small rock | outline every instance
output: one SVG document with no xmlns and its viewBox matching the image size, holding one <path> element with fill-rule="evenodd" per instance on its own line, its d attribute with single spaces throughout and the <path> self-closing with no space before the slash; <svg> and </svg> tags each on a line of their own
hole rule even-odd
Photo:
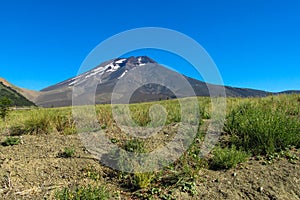
<svg viewBox="0 0 300 200">
<path fill-rule="evenodd" d="M 63 174 L 62 177 L 62 179 L 66 179 L 70 177 L 66 174 Z"/>
<path fill-rule="evenodd" d="M 21 135 L 20 138 L 20 144 L 22 144 L 23 146 L 24 142 L 23 137 Z"/>
<path fill-rule="evenodd" d="M 234 172 L 232 175 L 232 176 L 236 177 L 237 175 L 238 174 Z"/>
<path fill-rule="evenodd" d="M 258 188 L 259 193 L 260 192 L 263 192 L 264 188 L 262 186 Z"/>
</svg>

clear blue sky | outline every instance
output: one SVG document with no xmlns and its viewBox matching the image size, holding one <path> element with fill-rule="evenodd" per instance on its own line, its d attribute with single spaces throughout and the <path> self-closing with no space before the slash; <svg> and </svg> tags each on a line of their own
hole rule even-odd
<svg viewBox="0 0 300 200">
<path fill-rule="evenodd" d="M 247 87 L 271 91 L 277 91 L 293 89 L 300 89 L 300 0 L 205 0 L 188 0 L 180 1 L 170 0 L 132 1 L 100 0 L 70 1 L 58 0 L 44 1 L 20 0 L 0 1 L 0 77 L 4 77 L 14 84 L 31 89 L 41 89 L 76 75 L 80 65 L 89 52 L 102 41 L 115 34 L 129 29 L 141 27 L 164 27 L 179 31 L 195 39 L 206 49 L 217 65 L 226 85 L 241 87 Z M 176 69 L 189 76 L 193 76 L 193 72 L 183 65 Z M 158 56 L 154 58 L 159 62 L 165 58 Z"/>
</svg>

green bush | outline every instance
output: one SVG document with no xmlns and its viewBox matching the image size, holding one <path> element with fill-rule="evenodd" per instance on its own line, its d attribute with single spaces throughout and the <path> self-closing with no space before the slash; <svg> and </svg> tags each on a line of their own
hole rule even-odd
<svg viewBox="0 0 300 200">
<path fill-rule="evenodd" d="M 140 164 L 144 162 L 147 158 L 147 155 L 142 154 L 148 151 L 145 147 L 145 144 L 143 140 L 136 139 L 132 139 L 125 142 L 122 146 L 125 151 L 118 149 L 113 149 L 109 154 L 103 155 L 101 159 L 105 163 L 109 163 L 114 166 L 121 170 L 118 173 L 118 177 L 121 182 L 119 183 L 123 186 L 134 190 L 139 189 L 144 189 L 148 187 L 151 183 L 155 177 L 155 173 L 151 172 L 139 172 L 142 168 Z"/>
<path fill-rule="evenodd" d="M 24 125 L 18 124 L 14 125 L 13 125 L 9 128 L 9 132 L 10 136 L 19 136 L 25 134 L 26 134 L 26 130 Z"/>
<path fill-rule="evenodd" d="M 29 119 L 24 122 L 24 124 L 25 132 L 28 134 L 38 135 L 39 134 L 48 134 L 50 131 L 50 122 L 49 118 L 46 114 L 42 114 L 42 115 L 33 116 Z"/>
<path fill-rule="evenodd" d="M 251 152 L 255 155 L 263 154 L 261 155 L 270 154 L 278 151 L 283 150 L 291 146 L 300 146 L 300 121 L 297 119 L 283 112 L 277 110 L 270 107 L 265 107 L 248 103 L 239 106 L 231 111 L 227 117 L 224 130 L 231 135 L 231 142 L 238 147 L 250 152 Z"/>
<path fill-rule="evenodd" d="M 226 148 L 216 147 L 214 151 L 213 152 L 213 157 L 210 164 L 211 168 L 216 169 L 228 169 L 234 167 L 239 163 L 246 161 L 248 155 L 246 152 L 237 150 L 235 146 L 230 147 L 232 148 Z"/>
<path fill-rule="evenodd" d="M 133 179 L 133 183 L 134 187 L 139 188 L 137 189 L 142 189 L 146 188 L 150 185 L 152 180 L 154 179 L 155 175 L 155 174 L 151 172 L 147 172 L 141 173 L 136 172 L 135 174 L 134 172 Z"/>
<path fill-rule="evenodd" d="M 59 157 L 65 158 L 69 158 L 73 157 L 75 153 L 75 149 L 73 148 L 65 148 L 64 151 L 59 153 L 58 156 Z"/>
<path fill-rule="evenodd" d="M 21 142 L 19 138 L 15 137 L 7 137 L 3 143 L 1 144 L 4 146 L 10 146 L 17 145 Z"/>
<path fill-rule="evenodd" d="M 12 105 L 12 101 L 8 98 L 6 97 L 4 97 L 0 99 L 0 116 L 4 122 L 5 120 L 7 115 L 9 111 L 9 107 Z"/>
<path fill-rule="evenodd" d="M 61 114 L 59 115 L 54 115 L 51 120 L 53 125 L 57 132 L 67 135 L 76 134 L 77 132 L 75 122 L 72 117 L 73 116 L 69 116 L 69 114 Z"/>
<path fill-rule="evenodd" d="M 86 186 L 88 187 L 80 186 L 82 187 L 78 187 L 73 190 L 68 189 L 70 188 L 65 188 L 59 191 L 57 191 L 55 195 L 56 199 L 61 200 L 105 200 L 110 198 L 110 194 L 109 193 L 105 187 L 99 187 Z"/>
<path fill-rule="evenodd" d="M 19 124 L 13 125 L 9 128 L 9 132 L 11 136 L 17 136 L 25 134 L 37 135 L 40 134 L 47 134 L 51 131 L 51 127 L 47 118 L 43 118 L 36 117 L 32 118 L 31 118 L 25 121 L 24 124 Z"/>
<path fill-rule="evenodd" d="M 138 153 L 145 153 L 146 150 L 145 149 L 144 142 L 140 140 L 136 139 L 132 139 L 134 140 L 130 140 L 125 143 L 124 148 L 126 151 Z"/>
</svg>

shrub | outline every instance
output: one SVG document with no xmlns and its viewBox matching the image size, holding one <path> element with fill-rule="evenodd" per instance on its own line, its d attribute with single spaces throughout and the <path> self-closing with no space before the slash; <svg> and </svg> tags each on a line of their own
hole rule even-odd
<svg viewBox="0 0 300 200">
<path fill-rule="evenodd" d="M 28 134 L 32 134 L 36 135 L 41 134 L 48 134 L 50 131 L 50 121 L 48 116 L 44 114 L 41 115 L 33 116 L 29 119 L 24 122 L 24 124 L 25 132 Z"/>
<path fill-rule="evenodd" d="M 19 136 L 25 134 L 26 134 L 25 126 L 20 124 L 15 124 L 17 125 L 13 125 L 9 128 L 9 132 L 10 136 Z"/>
<path fill-rule="evenodd" d="M 231 140 L 237 147 L 242 148 L 247 151 L 251 152 L 255 155 L 264 154 L 271 154 L 277 151 L 283 150 L 291 146 L 300 146 L 300 124 L 299 120 L 288 115 L 275 109 L 270 108 L 257 105 L 253 105 L 249 103 L 239 106 L 231 111 L 227 117 L 224 130 L 231 135 Z"/>
<path fill-rule="evenodd" d="M 234 167 L 239 163 L 246 161 L 248 155 L 246 152 L 237 150 L 235 146 L 230 147 L 232 148 L 226 148 L 216 147 L 214 151 L 213 152 L 213 157 L 211 161 L 211 168 L 216 169 L 228 169 Z"/>
<path fill-rule="evenodd" d="M 151 172 L 147 172 L 141 173 L 136 172 L 135 174 L 134 172 L 133 179 L 133 184 L 136 188 L 141 189 L 147 188 L 151 183 L 155 175 Z"/>
<path fill-rule="evenodd" d="M 124 148 L 126 151 L 138 153 L 145 153 L 145 151 L 144 142 L 140 140 L 136 139 L 132 139 L 134 140 L 130 140 L 125 143 Z"/>
<path fill-rule="evenodd" d="M 1 144 L 4 146 L 10 146 L 17 145 L 21 142 L 19 138 L 15 137 L 7 137 L 3 143 Z"/>
<path fill-rule="evenodd" d="M 49 114 L 47 110 L 31 110 L 29 111 L 23 111 L 16 113 L 18 114 L 15 118 L 16 122 L 11 123 L 10 127 L 9 128 L 9 134 L 12 136 L 17 136 L 25 134 L 30 134 L 34 135 L 43 134 L 48 134 L 52 129 L 51 127 Z"/>
<path fill-rule="evenodd" d="M 84 177 L 90 178 L 91 179 L 95 181 L 97 181 L 101 180 L 102 176 L 100 171 L 99 171 L 92 165 L 88 165 L 84 168 L 83 169 Z"/>
<path fill-rule="evenodd" d="M 54 116 L 51 121 L 52 121 L 53 125 L 57 132 L 67 135 L 76 134 L 77 132 L 75 124 L 75 122 L 72 117 L 66 114 L 64 115 L 54 115 Z"/>
<path fill-rule="evenodd" d="M 91 200 L 105 200 L 110 198 L 110 194 L 109 193 L 105 187 L 93 187 L 89 185 L 90 186 L 84 187 L 85 186 L 78 187 L 73 190 L 68 189 L 70 188 L 65 188 L 59 191 L 57 191 L 55 195 L 56 199 L 61 200 L 84 200 L 82 199 Z"/>
<path fill-rule="evenodd" d="M 195 195 L 199 195 L 198 194 L 196 183 L 194 180 L 190 180 L 192 181 L 181 181 L 183 182 L 179 184 L 180 187 L 182 192 L 186 192 L 190 194 L 194 197 Z"/>
<path fill-rule="evenodd" d="M 204 119 L 211 119 L 211 113 L 209 112 L 209 108 L 208 107 L 200 106 L 199 107 L 199 111 L 201 115 L 201 118 Z"/>
<path fill-rule="evenodd" d="M 73 148 L 65 148 L 64 151 L 59 153 L 58 156 L 58 157 L 67 158 L 73 157 L 75 153 L 75 149 Z"/>
<path fill-rule="evenodd" d="M 125 151 L 119 149 L 115 149 L 111 150 L 111 152 L 107 154 L 102 156 L 102 162 L 109 163 L 110 166 L 113 165 L 119 169 L 118 176 L 122 186 L 129 188 L 134 190 L 147 188 L 151 183 L 155 177 L 155 173 L 151 172 L 140 172 L 140 169 L 142 169 L 141 164 L 147 159 L 147 155 L 142 153 L 147 152 L 143 140 L 136 139 L 132 139 L 125 142 L 126 143 L 122 146 Z"/>
<path fill-rule="evenodd" d="M 4 122 L 5 120 L 7 115 L 9 111 L 9 107 L 11 106 L 12 102 L 11 100 L 6 97 L 4 97 L 0 99 L 0 116 Z"/>
</svg>

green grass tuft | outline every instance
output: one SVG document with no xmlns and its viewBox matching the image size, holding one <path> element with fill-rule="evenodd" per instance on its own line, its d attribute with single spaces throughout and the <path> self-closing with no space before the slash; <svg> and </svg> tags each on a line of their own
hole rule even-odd
<svg viewBox="0 0 300 200">
<path fill-rule="evenodd" d="M 75 149 L 73 148 L 64 148 L 64 151 L 59 153 L 58 156 L 58 157 L 65 158 L 69 158 L 73 157 L 75 153 Z"/>
<path fill-rule="evenodd" d="M 300 147 L 300 121 L 292 116 L 288 114 L 273 108 L 255 104 L 247 103 L 248 104 L 243 104 L 232 110 L 227 117 L 227 121 L 225 125 L 225 131 L 231 135 L 231 141 L 239 148 L 241 148 L 256 155 L 262 155 L 271 154 L 278 151 L 283 150 L 291 146 Z"/>
<path fill-rule="evenodd" d="M 3 143 L 1 144 L 4 146 L 11 146 L 20 144 L 20 142 L 21 142 L 19 138 L 15 137 L 7 137 Z"/>
<path fill-rule="evenodd" d="M 246 152 L 237 150 L 235 146 L 233 146 L 230 148 L 225 147 L 227 148 L 216 147 L 214 151 L 213 152 L 213 157 L 211 161 L 210 166 L 213 169 L 228 169 L 236 166 L 238 163 L 245 162 L 248 156 L 248 155 Z"/>
<path fill-rule="evenodd" d="M 101 187 L 85 186 L 87 187 L 82 186 L 80 187 L 78 187 L 72 190 L 68 188 L 64 188 L 61 190 L 56 192 L 55 196 L 57 200 L 106 200 L 110 198 L 110 194 L 109 193 L 105 187 Z"/>
</svg>

